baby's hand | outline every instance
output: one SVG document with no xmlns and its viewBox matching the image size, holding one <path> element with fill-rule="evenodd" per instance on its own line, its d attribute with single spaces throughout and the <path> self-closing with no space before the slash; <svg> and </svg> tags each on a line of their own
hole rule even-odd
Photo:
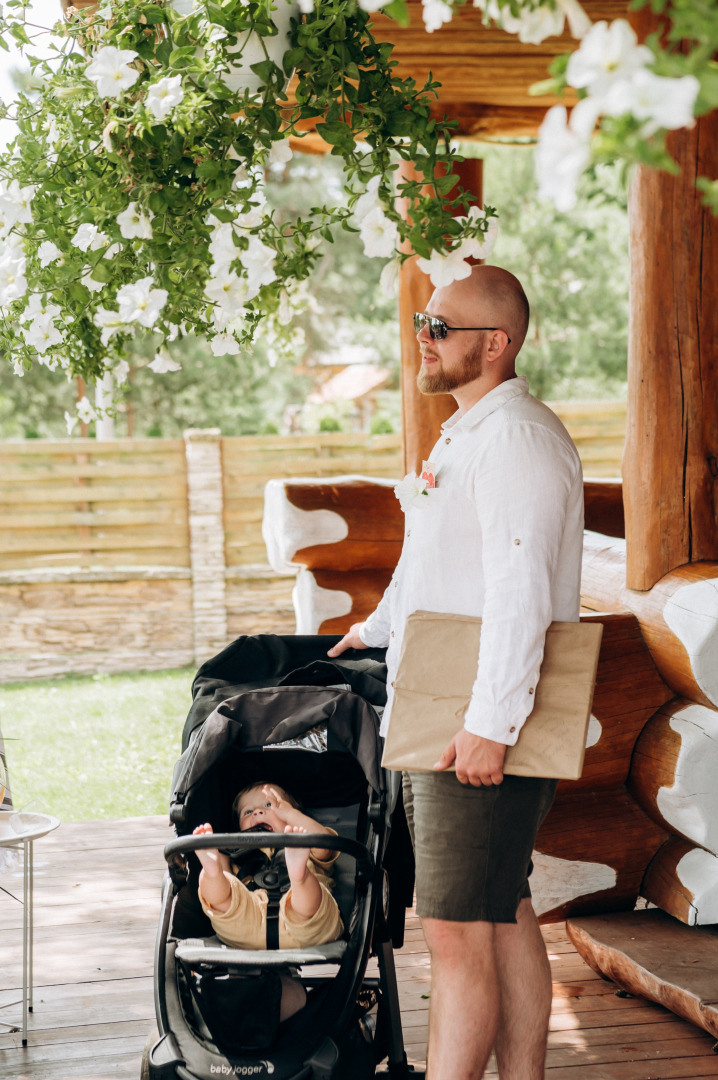
<svg viewBox="0 0 718 1080">
<path fill-rule="evenodd" d="M 307 866 L 310 853 L 310 848 L 294 847 L 288 847 L 284 848 L 286 864 L 290 879 L 293 884 L 301 883 L 307 875 Z M 307 833 L 306 829 L 300 826 L 287 825 L 284 830 L 285 834 Z"/>
<path fill-rule="evenodd" d="M 208 876 L 215 877 L 221 876 L 224 870 L 228 868 L 228 859 L 216 849 L 198 849 L 196 853 L 205 872 Z M 213 835 L 213 829 L 209 823 L 205 823 L 193 829 L 193 835 Z"/>
<path fill-rule="evenodd" d="M 286 824 L 293 824 L 297 823 L 298 812 L 290 803 L 283 799 L 277 790 L 269 784 L 265 784 L 262 788 L 263 795 L 272 800 L 273 808 L 280 819 Z"/>
</svg>

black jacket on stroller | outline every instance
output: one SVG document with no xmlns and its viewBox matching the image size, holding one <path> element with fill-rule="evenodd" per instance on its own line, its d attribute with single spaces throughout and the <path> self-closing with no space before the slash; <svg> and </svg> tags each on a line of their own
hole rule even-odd
<svg viewBox="0 0 718 1080">
<path fill-rule="evenodd" d="M 413 866 L 402 813 L 392 816 L 397 796 L 397 777 L 382 770 L 378 717 L 386 697 L 383 649 L 348 653 L 331 663 L 325 653 L 338 637 L 242 637 L 199 670 L 193 685 L 194 701 L 185 726 L 182 755 L 175 766 L 169 812 L 178 837 L 164 849 L 169 866 L 156 949 L 155 992 L 159 1038 L 145 1057 L 143 1074 L 152 1078 L 208 1078 L 216 1076 L 271 1076 L 276 1080 L 366 1080 L 385 1057 L 390 1076 L 409 1076 L 404 1054 L 392 949 L 402 944 L 404 915 L 413 893 Z M 219 847 L 241 862 L 260 847 L 319 846 L 340 851 L 334 867 L 334 892 L 346 930 L 341 940 L 298 949 L 231 949 L 216 938 L 198 900 L 199 848 Z M 239 833 L 231 813 L 232 799 L 241 788 L 269 780 L 293 793 L 309 815 L 338 834 Z M 278 1021 L 279 975 L 301 981 L 308 998 L 304 1008 L 280 1025 Z M 213 836 L 192 836 L 193 828 L 205 821 L 213 822 Z M 378 976 L 367 977 L 367 963 L 373 954 L 378 960 Z"/>
</svg>

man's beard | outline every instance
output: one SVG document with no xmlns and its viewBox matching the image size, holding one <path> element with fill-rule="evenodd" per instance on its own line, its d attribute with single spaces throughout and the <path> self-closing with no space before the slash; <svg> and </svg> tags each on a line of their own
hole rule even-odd
<svg viewBox="0 0 718 1080">
<path fill-rule="evenodd" d="M 473 381 L 481 376 L 483 369 L 481 358 L 481 350 L 477 347 L 464 356 L 459 367 L 450 372 L 440 369 L 435 372 L 431 372 L 422 364 L 417 377 L 417 385 L 420 392 L 426 395 L 435 395 L 448 393 Z M 441 363 L 440 359 L 437 363 Z"/>
</svg>

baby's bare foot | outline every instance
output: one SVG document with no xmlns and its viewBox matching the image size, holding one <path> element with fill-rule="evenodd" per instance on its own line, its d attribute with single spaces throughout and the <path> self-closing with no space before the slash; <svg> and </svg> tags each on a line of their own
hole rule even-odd
<svg viewBox="0 0 718 1080">
<path fill-rule="evenodd" d="M 310 849 L 301 847 L 285 847 L 285 858 L 290 880 L 301 882 L 306 875 L 307 869 L 307 865 L 310 854 Z M 307 833 L 306 829 L 300 826 L 295 826 L 287 825 L 284 830 L 285 834 L 294 834 Z"/>
</svg>

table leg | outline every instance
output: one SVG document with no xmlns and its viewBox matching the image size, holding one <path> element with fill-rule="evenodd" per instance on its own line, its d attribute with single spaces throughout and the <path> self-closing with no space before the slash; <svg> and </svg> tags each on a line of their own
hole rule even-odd
<svg viewBox="0 0 718 1080">
<path fill-rule="evenodd" d="M 29 943 L 28 980 L 29 984 L 28 1007 L 31 1013 L 33 1010 L 33 999 L 34 977 L 33 965 L 34 960 L 34 855 L 33 840 L 29 839 L 29 911 L 28 915 L 29 931 Z"/>
<path fill-rule="evenodd" d="M 27 839 L 23 841 L 23 936 L 22 987 L 23 1020 L 22 1031 L 22 1045 L 27 1046 L 28 996 L 28 955 L 29 933 L 29 908 L 28 904 L 29 888 L 29 881 L 30 843 Z"/>
</svg>

